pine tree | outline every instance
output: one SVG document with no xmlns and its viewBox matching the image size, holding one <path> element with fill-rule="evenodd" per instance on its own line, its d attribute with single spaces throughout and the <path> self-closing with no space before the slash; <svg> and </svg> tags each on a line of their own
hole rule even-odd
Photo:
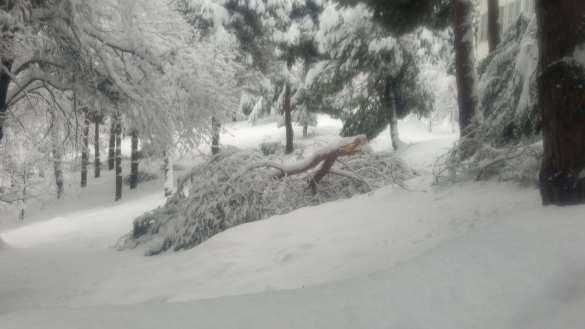
<svg viewBox="0 0 585 329">
<path fill-rule="evenodd" d="M 559 1 L 537 0 L 538 37 L 540 53 L 538 89 L 539 93 L 539 106 L 542 112 L 542 118 L 544 141 L 544 157 L 540 173 L 540 189 L 543 203 L 558 205 L 585 204 L 585 94 L 582 89 L 585 82 L 585 32 L 583 22 L 585 15 L 585 2 L 580 0 L 567 0 Z"/>
<path fill-rule="evenodd" d="M 365 134 L 372 139 L 387 127 L 391 127 L 394 148 L 398 148 L 400 144 L 397 128 L 397 119 L 403 117 L 412 111 L 424 115 L 432 110 L 431 95 L 420 82 L 420 71 L 412 36 L 406 36 L 397 39 L 391 36 L 387 30 L 371 20 L 372 13 L 364 7 L 357 7 L 352 10 L 337 10 L 334 6 L 326 7 L 324 15 L 329 18 L 322 22 L 318 36 L 320 40 L 320 47 L 328 59 L 320 62 L 309 72 L 306 81 L 305 93 L 302 103 L 312 107 L 319 107 L 320 111 L 333 114 L 344 121 L 342 135 Z"/>
</svg>

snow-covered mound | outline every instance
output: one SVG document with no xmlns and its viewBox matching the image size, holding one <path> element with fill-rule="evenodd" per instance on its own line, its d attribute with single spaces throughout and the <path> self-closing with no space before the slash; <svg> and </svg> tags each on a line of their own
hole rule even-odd
<svg viewBox="0 0 585 329">
<path fill-rule="evenodd" d="M 275 215 L 286 213 L 299 208 L 350 197 L 368 192 L 375 188 L 391 184 L 400 184 L 412 173 L 403 162 L 387 153 L 359 153 L 341 160 L 344 172 L 352 175 L 328 175 L 319 183 L 316 194 L 308 188 L 309 174 L 301 174 L 279 178 L 275 176 L 275 169 L 262 166 L 252 169 L 250 164 L 265 163 L 268 158 L 258 151 L 248 150 L 226 149 L 220 154 L 197 166 L 180 182 L 178 192 L 163 206 L 134 220 L 132 233 L 120 243 L 120 248 L 135 247 L 145 243 L 148 247 L 146 254 L 153 255 L 169 249 L 178 250 L 195 246 L 216 234 L 236 225 L 266 218 Z M 269 163 L 278 163 L 278 159 L 271 158 Z"/>
</svg>

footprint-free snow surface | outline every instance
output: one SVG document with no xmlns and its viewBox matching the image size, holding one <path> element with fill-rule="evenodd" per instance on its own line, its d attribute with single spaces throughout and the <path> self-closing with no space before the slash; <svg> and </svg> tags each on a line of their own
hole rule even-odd
<svg viewBox="0 0 585 329">
<path fill-rule="evenodd" d="M 69 211 L 0 233 L 0 329 L 159 328 L 336 328 L 454 329 L 459 328 L 584 328 L 585 317 L 585 207 L 545 208 L 540 205 L 538 191 L 501 183 L 464 183 L 447 186 L 432 186 L 429 165 L 453 143 L 453 135 L 430 135 L 412 123 L 405 123 L 404 139 L 411 143 L 399 154 L 421 174 L 407 183 L 407 188 L 387 187 L 370 194 L 308 208 L 233 228 L 190 250 L 144 258 L 143 250 L 117 251 L 112 247 L 120 237 L 130 231 L 133 218 L 165 202 L 159 189 L 152 189 L 118 204 L 110 203 L 88 209 Z M 241 123 L 228 128 L 228 133 L 245 135 L 243 140 L 250 145 L 277 134 L 279 130 L 267 126 L 255 130 L 267 135 L 255 135 Z M 327 121 L 324 127 L 304 143 L 332 137 L 336 123 Z M 385 134 L 372 143 L 375 150 L 390 147 Z"/>
</svg>

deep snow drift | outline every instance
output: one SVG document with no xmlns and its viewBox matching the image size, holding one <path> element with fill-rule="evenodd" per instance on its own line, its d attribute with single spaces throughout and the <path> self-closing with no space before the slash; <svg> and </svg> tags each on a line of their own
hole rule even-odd
<svg viewBox="0 0 585 329">
<path fill-rule="evenodd" d="M 9 248 L 0 252 L 0 328 L 28 328 L 320 328 L 583 328 L 585 301 L 585 221 L 585 208 L 542 208 L 537 191 L 502 183 L 465 183 L 448 186 L 432 186 L 429 165 L 453 143 L 453 136 L 427 134 L 414 123 L 406 123 L 403 138 L 414 143 L 400 152 L 401 156 L 422 174 L 406 182 L 407 188 L 387 187 L 370 194 L 297 210 L 287 214 L 236 227 L 220 234 L 191 250 L 143 258 L 141 250 L 118 252 L 111 248 L 120 236 L 127 232 L 134 217 L 164 202 L 161 190 L 130 199 L 123 203 L 62 214 L 55 218 L 0 233 Z M 372 143 L 374 148 L 388 144 L 389 136 L 385 134 Z M 308 143 L 320 138 L 328 139 L 327 132 L 318 130 L 315 137 L 301 142 Z M 254 134 L 251 130 L 247 138 L 251 145 Z M 418 138 L 414 141 L 404 137 L 410 134 Z M 270 127 L 260 127 L 272 135 Z"/>
</svg>

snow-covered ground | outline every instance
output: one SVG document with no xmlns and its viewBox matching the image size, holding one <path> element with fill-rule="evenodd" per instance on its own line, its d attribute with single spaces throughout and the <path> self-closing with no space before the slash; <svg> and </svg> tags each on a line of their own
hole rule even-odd
<svg viewBox="0 0 585 329">
<path fill-rule="evenodd" d="M 233 228 L 190 250 L 145 258 L 140 250 L 118 252 L 112 248 L 118 238 L 129 231 L 134 217 L 164 202 L 161 191 L 152 185 L 120 204 L 89 202 L 100 191 L 79 195 L 78 204 L 89 203 L 90 209 L 73 208 L 29 225 L 0 232 L 0 238 L 7 244 L 0 251 L 0 328 L 101 328 L 446 328 L 582 328 L 585 321 L 585 207 L 542 208 L 537 191 L 499 183 L 464 183 L 451 186 L 431 186 L 430 167 L 436 158 L 453 144 L 455 136 L 448 133 L 428 133 L 424 124 L 411 119 L 401 124 L 403 140 L 409 143 L 399 154 L 422 174 L 407 182 L 407 189 L 387 187 L 370 194 L 308 208 Z M 283 132 L 272 123 L 251 127 L 246 123 L 228 125 L 222 138 L 226 143 L 246 147 L 256 147 L 260 141 L 281 140 Z M 309 145 L 333 139 L 339 128 L 338 121 L 321 118 L 321 124 L 310 138 L 298 140 Z M 372 143 L 374 150 L 389 149 L 389 134 L 385 132 Z"/>
</svg>

